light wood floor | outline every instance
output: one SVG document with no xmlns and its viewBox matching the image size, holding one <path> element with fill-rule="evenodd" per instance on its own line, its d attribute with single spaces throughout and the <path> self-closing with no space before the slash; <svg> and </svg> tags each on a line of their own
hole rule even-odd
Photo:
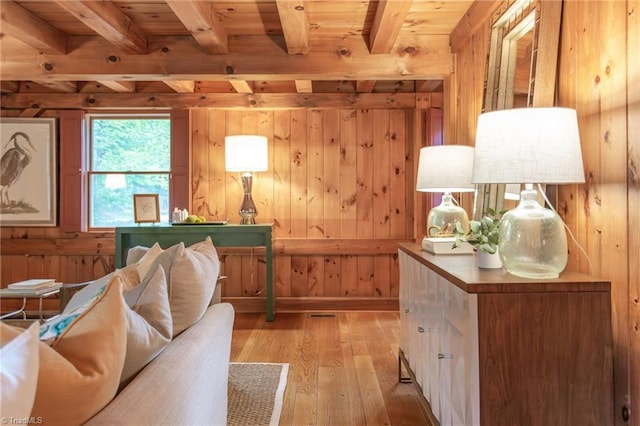
<svg viewBox="0 0 640 426">
<path fill-rule="evenodd" d="M 334 314 L 278 313 L 274 322 L 267 322 L 264 314 L 237 313 L 235 319 L 231 358 L 235 362 L 288 362 L 290 367 L 280 426 L 318 425 L 344 426 L 376 425 L 419 425 L 428 424 L 418 403 L 418 394 L 412 383 L 398 383 L 398 368 L 399 313 L 394 312 L 338 312 Z"/>
</svg>

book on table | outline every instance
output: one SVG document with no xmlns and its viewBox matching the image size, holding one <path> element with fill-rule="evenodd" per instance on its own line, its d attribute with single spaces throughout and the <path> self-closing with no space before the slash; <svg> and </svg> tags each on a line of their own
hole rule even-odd
<svg viewBox="0 0 640 426">
<path fill-rule="evenodd" d="M 474 251 L 473 246 L 466 242 L 461 242 L 458 247 L 453 248 L 456 238 L 454 237 L 425 237 L 422 241 L 422 250 L 435 254 L 473 254 Z"/>
<path fill-rule="evenodd" d="M 34 288 L 12 288 L 8 287 L 6 288 L 0 289 L 0 296 L 9 297 L 18 297 L 39 296 L 47 294 L 58 290 L 62 287 L 62 283 L 53 281 L 53 283 L 44 287 Z"/>
<path fill-rule="evenodd" d="M 35 279 L 29 279 L 9 284 L 7 288 L 16 289 L 31 290 L 45 288 L 53 286 L 56 284 L 55 279 L 44 278 L 37 278 Z"/>
</svg>

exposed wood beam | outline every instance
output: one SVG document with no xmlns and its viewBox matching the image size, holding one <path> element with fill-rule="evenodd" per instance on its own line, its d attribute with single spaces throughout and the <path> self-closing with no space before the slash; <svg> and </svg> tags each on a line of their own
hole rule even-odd
<svg viewBox="0 0 640 426">
<path fill-rule="evenodd" d="M 377 4 L 376 13 L 369 37 L 370 50 L 372 54 L 390 53 L 395 43 L 407 15 L 412 5 L 413 1 L 399 0 L 380 0 Z"/>
<path fill-rule="evenodd" d="M 504 0 L 494 0 L 490 1 L 474 1 L 462 18 L 460 20 L 454 29 L 451 34 L 451 49 L 454 54 L 465 44 L 481 25 L 485 24 L 492 14 L 500 5 L 504 3 Z"/>
<path fill-rule="evenodd" d="M 107 87 L 116 92 L 131 93 L 135 92 L 136 87 L 136 83 L 133 81 L 112 81 L 109 80 L 105 81 L 98 81 L 98 83 L 106 87 Z"/>
<path fill-rule="evenodd" d="M 195 82 L 191 80 L 187 81 L 164 81 L 164 83 L 178 93 L 193 93 L 195 88 Z"/>
<path fill-rule="evenodd" d="M 361 93 L 368 93 L 372 92 L 376 82 L 375 80 L 358 80 L 356 83 L 356 92 Z"/>
<path fill-rule="evenodd" d="M 427 92 L 442 91 L 443 81 L 441 80 L 422 80 L 414 82 L 416 86 L 415 88 L 415 92 Z"/>
<path fill-rule="evenodd" d="M 61 92 L 69 93 L 73 93 L 77 92 L 78 87 L 76 82 L 70 81 L 43 80 L 34 80 L 34 82 L 42 86 Z"/>
<path fill-rule="evenodd" d="M 309 28 L 307 0 L 276 0 L 277 9 L 286 43 L 287 49 L 289 54 L 307 54 L 309 51 Z"/>
<path fill-rule="evenodd" d="M 167 109 L 174 108 L 220 108 L 229 109 L 240 108 L 276 109 L 315 108 L 394 109 L 413 109 L 417 101 L 414 93 L 382 94 L 367 93 L 363 94 L 339 94 L 333 93 L 317 94 L 274 94 L 204 93 L 182 94 L 158 93 L 76 93 L 72 94 L 60 93 L 17 93 L 3 95 L 2 103 L 4 109 L 40 108 L 45 109 L 69 109 L 74 108 L 101 109 L 118 108 L 122 109 L 135 108 Z"/>
<path fill-rule="evenodd" d="M 172 0 L 165 0 L 168 6 L 170 7 L 186 28 L 203 48 L 209 53 L 216 54 L 221 54 L 228 53 L 228 41 L 226 31 L 219 22 L 216 22 L 210 2 L 196 1 Z"/>
<path fill-rule="evenodd" d="M 237 93 L 253 93 L 253 84 L 244 80 L 229 80 L 229 82 L 233 88 Z"/>
<path fill-rule="evenodd" d="M 449 36 L 445 35 L 413 36 L 400 40 L 392 53 L 371 55 L 362 36 L 327 38 L 323 48 L 313 49 L 306 55 L 289 55 L 280 49 L 262 50 L 240 54 L 216 55 L 203 55 L 201 50 L 191 37 L 170 37 L 154 39 L 153 53 L 145 55 L 114 55 L 113 48 L 107 45 L 98 37 L 82 37 L 74 40 L 74 49 L 67 55 L 43 55 L 18 49 L 14 52 L 3 51 L 0 73 L 7 80 L 72 80 L 76 81 L 133 80 L 157 81 L 178 80 L 211 81 L 240 80 L 256 81 L 313 80 L 382 80 L 441 79 L 453 71 L 453 60 L 449 48 Z M 263 37 L 255 36 L 256 44 L 262 46 Z"/>
<path fill-rule="evenodd" d="M 10 35 L 41 52 L 48 53 L 66 53 L 67 38 L 65 34 L 52 26 L 40 18 L 35 16 L 25 9 L 13 1 L 2 1 L 1 14 L 0 22 L 2 33 Z"/>
<path fill-rule="evenodd" d="M 299 93 L 311 93 L 313 92 L 312 81 L 310 80 L 295 80 L 296 91 Z"/>
<path fill-rule="evenodd" d="M 39 108 L 26 108 L 20 112 L 19 117 L 24 118 L 28 118 L 37 117 L 43 110 Z"/>
<path fill-rule="evenodd" d="M 140 31 L 136 24 L 115 5 L 110 1 L 66 0 L 55 0 L 56 3 L 105 39 L 128 53 L 146 53 L 147 49 L 147 38 L 145 34 Z"/>
</svg>

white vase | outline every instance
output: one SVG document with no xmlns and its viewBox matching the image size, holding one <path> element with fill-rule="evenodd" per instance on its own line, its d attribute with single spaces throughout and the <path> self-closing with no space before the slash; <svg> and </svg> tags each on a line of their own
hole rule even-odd
<svg viewBox="0 0 640 426">
<path fill-rule="evenodd" d="M 477 265 L 479 268 L 488 269 L 502 268 L 502 262 L 498 250 L 494 254 L 486 253 L 481 251 L 477 251 L 476 255 Z"/>
</svg>

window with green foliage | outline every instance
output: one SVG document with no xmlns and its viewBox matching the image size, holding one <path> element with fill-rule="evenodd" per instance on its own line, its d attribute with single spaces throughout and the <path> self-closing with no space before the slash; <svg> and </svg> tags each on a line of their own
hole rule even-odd
<svg viewBox="0 0 640 426">
<path fill-rule="evenodd" d="M 133 203 L 133 194 L 158 194 L 160 203 L 160 220 L 167 223 L 169 212 L 169 178 L 171 166 L 171 122 L 168 114 L 152 115 L 117 115 L 91 114 L 87 116 L 88 125 L 89 159 L 88 181 L 89 201 L 89 228 L 108 228 L 134 224 Z"/>
</svg>

